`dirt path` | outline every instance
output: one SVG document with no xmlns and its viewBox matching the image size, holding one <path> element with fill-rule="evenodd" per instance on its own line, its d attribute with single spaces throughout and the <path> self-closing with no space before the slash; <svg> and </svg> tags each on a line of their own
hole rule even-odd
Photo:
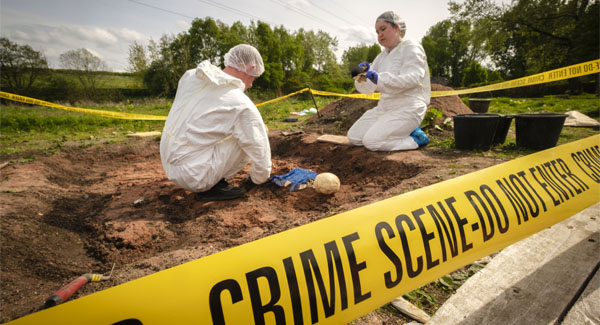
<svg viewBox="0 0 600 325">
<path fill-rule="evenodd" d="M 1 271 L 1 323 L 38 311 L 47 297 L 64 284 L 85 273 L 104 273 L 116 264 L 112 280 L 85 285 L 72 299 L 183 263 L 376 201 L 455 177 L 502 162 L 496 159 L 481 157 L 472 158 L 459 151 L 444 151 L 428 148 L 406 152 L 371 152 L 359 147 L 337 146 L 316 141 L 316 132 L 283 137 L 280 131 L 272 130 L 270 135 L 274 168 L 273 174 L 283 174 L 294 168 L 304 168 L 319 172 L 334 172 L 343 182 L 340 191 L 331 196 L 319 195 L 312 188 L 292 193 L 271 183 L 255 188 L 244 198 L 226 202 L 201 203 L 194 200 L 192 193 L 182 190 L 166 179 L 161 167 L 157 140 L 145 138 L 132 138 L 123 143 L 86 148 L 69 148 L 51 156 L 39 157 L 32 163 L 11 164 L 1 170 L 0 187 Z M 365 324 L 388 316 L 373 313 L 363 317 Z M 248 171 L 242 171 L 232 180 L 240 184 Z"/>
</svg>

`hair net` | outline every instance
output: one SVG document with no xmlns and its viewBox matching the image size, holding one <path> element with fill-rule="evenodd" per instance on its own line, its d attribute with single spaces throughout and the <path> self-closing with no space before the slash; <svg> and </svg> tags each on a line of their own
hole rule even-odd
<svg viewBox="0 0 600 325">
<path fill-rule="evenodd" d="M 245 44 L 241 44 L 233 47 L 225 54 L 224 59 L 225 66 L 230 66 L 255 77 L 259 77 L 264 71 L 264 64 L 261 56 L 257 49 L 250 45 Z"/>
<path fill-rule="evenodd" d="M 379 16 L 376 21 L 382 19 L 387 22 L 391 24 L 399 27 L 399 29 L 400 37 L 404 38 L 406 31 L 406 24 L 404 20 L 397 14 L 393 11 L 386 11 Z"/>
</svg>

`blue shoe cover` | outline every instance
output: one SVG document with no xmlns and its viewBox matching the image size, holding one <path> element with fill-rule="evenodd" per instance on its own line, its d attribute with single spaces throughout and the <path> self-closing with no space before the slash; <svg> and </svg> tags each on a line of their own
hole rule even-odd
<svg viewBox="0 0 600 325">
<path fill-rule="evenodd" d="M 416 128 L 410 135 L 420 147 L 421 147 L 429 143 L 429 140 L 427 136 L 424 131 L 423 132 L 420 128 Z"/>
</svg>

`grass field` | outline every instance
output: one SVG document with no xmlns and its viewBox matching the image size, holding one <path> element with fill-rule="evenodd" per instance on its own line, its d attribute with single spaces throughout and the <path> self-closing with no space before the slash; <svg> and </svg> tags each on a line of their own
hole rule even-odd
<svg viewBox="0 0 600 325">
<path fill-rule="evenodd" d="M 51 108 L 7 105 L 0 110 L 0 154 L 14 154 L 39 150 L 46 151 L 60 150 L 63 145 L 73 143 L 83 146 L 122 141 L 129 133 L 147 131 L 161 131 L 164 121 L 142 121 L 115 119 Z M 600 102 L 595 95 L 581 95 L 568 98 L 554 96 L 532 99 L 494 98 L 490 106 L 489 113 L 512 114 L 530 112 L 566 112 L 573 109 L 599 120 Z M 278 102 L 262 106 L 259 109 L 267 126 L 271 129 L 288 129 L 300 127 L 300 123 L 285 123 L 284 119 L 292 112 L 298 112 L 315 106 L 310 96 L 296 96 Z M 173 101 L 164 99 L 152 99 L 142 101 L 105 104 L 100 105 L 90 104 L 83 108 L 87 108 L 112 111 L 166 116 Z M 564 127 L 559 140 L 560 144 L 598 134 L 598 131 L 588 128 L 580 128 Z M 516 147 L 514 138 L 508 137 L 506 143 L 490 153 L 499 155 L 518 156 L 529 152 Z M 340 98 L 314 96 L 320 110 L 329 103 Z M 437 142 L 431 142 L 431 146 L 449 149 L 453 147 L 453 138 Z M 309 116 L 298 117 L 301 122 Z M 512 127 L 514 132 L 514 122 Z"/>
<path fill-rule="evenodd" d="M 97 86 L 99 88 L 138 89 L 144 88 L 142 80 L 130 73 L 112 72 L 103 71 L 98 73 Z M 68 70 L 56 69 L 52 69 L 49 74 L 37 78 L 33 86 L 40 88 L 52 86 L 52 81 L 61 80 L 72 86 L 78 87 L 82 86 L 77 76 L 78 72 Z"/>
</svg>

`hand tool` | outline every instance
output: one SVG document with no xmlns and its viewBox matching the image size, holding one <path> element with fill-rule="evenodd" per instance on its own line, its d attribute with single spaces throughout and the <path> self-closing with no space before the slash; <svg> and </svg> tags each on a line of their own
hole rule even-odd
<svg viewBox="0 0 600 325">
<path fill-rule="evenodd" d="M 84 285 L 88 282 L 97 282 L 110 279 L 111 276 L 114 269 L 115 264 L 114 264 L 108 276 L 100 274 L 87 273 L 77 278 L 53 293 L 54 294 L 45 300 L 44 308 L 49 308 L 57 305 L 67 300 L 78 290 Z"/>
</svg>

